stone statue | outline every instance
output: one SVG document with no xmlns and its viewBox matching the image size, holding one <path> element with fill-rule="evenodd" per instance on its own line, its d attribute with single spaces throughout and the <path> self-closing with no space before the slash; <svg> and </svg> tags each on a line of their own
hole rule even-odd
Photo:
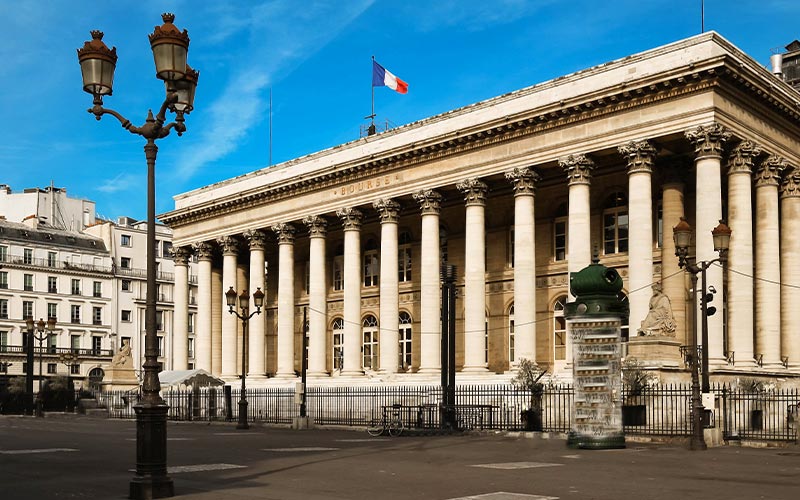
<svg viewBox="0 0 800 500">
<path fill-rule="evenodd" d="M 676 325 L 669 298 L 662 293 L 662 287 L 660 283 L 656 283 L 652 285 L 653 293 L 649 303 L 649 311 L 638 330 L 639 336 L 675 336 Z"/>
<path fill-rule="evenodd" d="M 111 363 L 112 367 L 133 368 L 131 352 L 131 348 L 128 341 L 123 341 L 123 345 L 120 349 L 114 356 Z"/>
</svg>

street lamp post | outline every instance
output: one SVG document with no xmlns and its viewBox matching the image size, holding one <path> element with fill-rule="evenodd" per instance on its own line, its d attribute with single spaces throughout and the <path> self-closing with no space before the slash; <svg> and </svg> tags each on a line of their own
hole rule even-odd
<svg viewBox="0 0 800 500">
<path fill-rule="evenodd" d="M 706 270 L 713 264 L 718 262 L 725 266 L 732 231 L 722 220 L 712 231 L 713 242 L 715 251 L 719 253 L 719 257 L 713 260 L 690 262 L 688 256 L 689 247 L 692 237 L 692 229 L 685 218 L 681 217 L 680 221 L 673 229 L 673 237 L 676 249 L 676 255 L 679 259 L 679 266 L 691 273 L 693 297 L 693 303 L 696 304 L 697 290 L 697 275 L 701 274 L 701 306 L 702 352 L 703 392 L 708 392 L 708 318 L 709 314 L 707 292 Z M 702 424 L 702 415 L 704 411 L 701 396 L 699 377 L 699 355 L 697 329 L 697 323 L 696 318 L 692 330 L 692 344 L 689 356 L 691 361 L 692 381 L 692 437 L 690 441 L 690 450 L 703 450 L 707 448 L 703 437 Z"/>
<path fill-rule="evenodd" d="M 117 59 L 116 48 L 109 49 L 102 40 L 103 31 L 91 31 L 92 39 L 77 51 L 83 79 L 83 89 L 93 95 L 93 107 L 88 110 L 99 121 L 105 113 L 114 116 L 126 130 L 147 139 L 144 147 L 147 166 L 147 261 L 145 327 L 145 357 L 141 400 L 134 406 L 137 422 L 137 447 L 136 474 L 130 483 L 129 496 L 135 499 L 174 497 L 174 486 L 171 478 L 167 476 L 166 457 L 166 416 L 168 407 L 160 396 L 158 353 L 158 343 L 156 327 L 155 195 L 155 163 L 158 149 L 154 141 L 168 136 L 173 127 L 179 136 L 186 131 L 184 116 L 192 111 L 194 96 L 199 74 L 187 65 L 189 37 L 185 29 L 182 33 L 173 23 L 175 15 L 166 12 L 162 17 L 164 24 L 156 27 L 149 38 L 156 68 L 156 76 L 165 82 L 166 96 L 156 116 L 149 110 L 144 125 L 137 127 L 117 112 L 103 107 L 103 97 L 112 94 L 113 75 Z M 175 114 L 175 121 L 165 125 L 167 110 Z"/>
<path fill-rule="evenodd" d="M 77 353 L 71 352 L 63 352 L 59 354 L 59 362 L 67 367 L 67 386 L 70 395 L 68 405 L 71 412 L 74 408 L 74 400 L 75 392 L 71 382 L 72 367 L 79 365 Z"/>
<path fill-rule="evenodd" d="M 229 313 L 233 314 L 241 320 L 243 328 L 242 349 L 242 363 L 241 388 L 240 399 L 238 403 L 239 410 L 238 421 L 236 429 L 244 430 L 249 429 L 247 413 L 248 409 L 248 402 L 246 396 L 246 378 L 248 334 L 248 321 L 256 314 L 260 314 L 264 299 L 264 293 L 258 288 L 253 294 L 253 300 L 256 310 L 249 314 L 249 295 L 244 289 L 238 297 L 241 314 L 235 310 L 237 298 L 237 294 L 232 286 L 226 293 L 226 299 L 229 309 Z"/>
<path fill-rule="evenodd" d="M 34 399 L 33 396 L 33 339 L 37 340 L 39 349 L 39 377 L 38 392 L 36 400 L 36 417 L 43 417 L 41 394 L 42 390 L 42 380 L 43 376 L 42 367 L 42 343 L 46 339 L 53 333 L 56 321 L 52 317 L 45 323 L 42 318 L 36 323 L 31 317 L 26 318 L 27 338 L 26 346 L 27 356 L 26 391 L 28 395 L 28 415 L 32 413 Z"/>
</svg>

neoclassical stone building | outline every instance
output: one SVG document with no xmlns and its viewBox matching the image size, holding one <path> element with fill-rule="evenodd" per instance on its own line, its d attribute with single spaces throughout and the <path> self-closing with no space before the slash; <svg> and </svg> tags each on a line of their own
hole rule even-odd
<svg viewBox="0 0 800 500">
<path fill-rule="evenodd" d="M 440 364 L 440 263 L 457 266 L 457 362 L 462 379 L 487 378 L 509 371 L 520 358 L 532 358 L 566 378 L 570 367 L 570 340 L 566 337 L 563 307 L 568 300 L 568 276 L 589 264 L 595 251 L 603 263 L 621 271 L 630 308 L 630 354 L 664 371 L 679 374 L 685 369 L 679 347 L 690 343 L 693 314 L 689 278 L 678 266 L 671 230 L 684 215 L 695 230 L 693 253 L 699 261 L 715 259 L 711 230 L 724 218 L 733 230 L 727 269 L 714 265 L 707 272 L 720 313 L 709 318 L 709 357 L 712 372 L 800 375 L 800 322 L 792 319 L 800 294 L 800 94 L 713 31 L 543 83 L 177 196 L 175 209 L 160 218 L 173 229 L 176 258 L 176 345 L 185 345 L 178 310 L 187 308 L 186 260 L 192 252 L 199 258 L 195 365 L 229 378 L 241 370 L 242 326 L 224 305 L 227 288 L 266 291 L 266 313 L 250 320 L 248 377 L 294 378 L 301 365 L 303 317 L 308 317 L 308 367 L 310 376 L 363 376 L 375 369 L 387 379 L 436 380 Z M 671 326 L 637 333 L 650 308 L 654 284 L 660 284 L 671 305 Z M 176 370 L 188 359 L 174 348 Z"/>
</svg>

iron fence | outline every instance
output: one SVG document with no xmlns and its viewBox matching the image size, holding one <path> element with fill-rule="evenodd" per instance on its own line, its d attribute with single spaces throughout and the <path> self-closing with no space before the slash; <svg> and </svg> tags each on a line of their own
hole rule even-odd
<svg viewBox="0 0 800 500">
<path fill-rule="evenodd" d="M 571 430 L 574 389 L 567 385 L 546 386 L 538 402 L 531 393 L 509 385 L 465 385 L 456 387 L 456 406 L 443 408 L 441 386 L 307 387 L 306 403 L 308 415 L 319 425 L 366 426 L 385 417 L 388 408 L 401 419 L 406 429 L 438 429 L 449 425 L 461 429 L 526 430 L 565 433 Z M 712 388 L 714 407 L 707 410 L 706 426 L 720 426 L 725 440 L 741 439 L 795 441 L 800 423 L 800 391 L 795 389 L 766 392 L 752 392 L 720 385 Z M 633 392 L 624 386 L 621 395 L 624 432 L 629 435 L 690 436 L 692 432 L 692 394 L 690 385 L 664 385 Z M 164 390 L 161 395 L 169 406 L 168 419 L 175 420 L 237 421 L 240 389 L 227 387 L 190 390 Z M 292 387 L 247 389 L 249 421 L 273 424 L 290 424 L 299 414 L 299 401 Z M 134 418 L 133 406 L 139 399 L 135 391 L 97 391 L 94 396 L 110 418 Z"/>
</svg>

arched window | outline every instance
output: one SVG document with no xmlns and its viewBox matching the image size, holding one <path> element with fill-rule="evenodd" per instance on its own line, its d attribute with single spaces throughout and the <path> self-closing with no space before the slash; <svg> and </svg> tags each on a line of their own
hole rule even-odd
<svg viewBox="0 0 800 500">
<path fill-rule="evenodd" d="M 509 323 L 509 362 L 512 363 L 515 361 L 515 331 L 514 308 L 513 303 L 510 307 L 508 315 Z"/>
<path fill-rule="evenodd" d="M 338 291 L 343 290 L 344 257 L 344 249 L 342 244 L 339 244 L 336 248 L 334 254 L 332 270 L 332 278 L 333 290 Z"/>
<path fill-rule="evenodd" d="M 628 251 L 628 201 L 626 195 L 621 192 L 616 192 L 608 197 L 604 205 L 603 218 L 604 230 L 603 234 L 604 254 L 610 254 L 623 253 Z"/>
<path fill-rule="evenodd" d="M 412 359 L 412 317 L 406 312 L 404 311 L 399 314 L 399 367 L 403 372 L 411 367 Z"/>
<path fill-rule="evenodd" d="M 98 390 L 101 388 L 101 383 L 104 378 L 104 369 L 97 367 L 89 371 L 88 375 L 89 381 L 89 385 L 91 389 Z"/>
<path fill-rule="evenodd" d="M 375 370 L 379 369 L 379 354 L 378 350 L 379 334 L 378 322 L 374 315 L 369 315 L 362 320 L 363 354 L 363 368 Z"/>
<path fill-rule="evenodd" d="M 554 356 L 555 361 L 566 360 L 566 320 L 564 316 L 564 309 L 567 302 L 567 296 L 563 295 L 556 300 L 553 307 L 553 334 Z"/>
<path fill-rule="evenodd" d="M 374 239 L 369 239 L 366 244 L 363 260 L 363 270 L 364 286 L 367 287 L 378 286 L 379 282 L 379 268 L 378 245 Z"/>
<path fill-rule="evenodd" d="M 398 280 L 400 283 L 412 281 L 412 252 L 411 248 L 412 238 L 411 233 L 407 231 L 404 231 L 400 233 L 398 240 Z"/>
<path fill-rule="evenodd" d="M 332 344 L 333 366 L 334 370 L 343 370 L 344 346 L 344 322 L 343 318 L 337 318 L 333 320 L 332 329 Z"/>
</svg>

